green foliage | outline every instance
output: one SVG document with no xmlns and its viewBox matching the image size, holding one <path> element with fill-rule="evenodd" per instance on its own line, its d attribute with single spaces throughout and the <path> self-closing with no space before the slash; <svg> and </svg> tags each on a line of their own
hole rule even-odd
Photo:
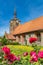
<svg viewBox="0 0 43 65">
<path fill-rule="evenodd" d="M 35 62 L 30 65 L 40 65 L 39 62 Z"/>
<path fill-rule="evenodd" d="M 19 61 L 14 62 L 12 65 L 31 65 L 29 61 L 29 56 L 24 57 L 22 56 L 21 56 L 21 60 Z"/>
<path fill-rule="evenodd" d="M 0 65 L 1 65 L 1 63 L 3 59 L 3 53 L 0 47 Z"/>
<path fill-rule="evenodd" d="M 17 42 L 13 42 L 13 45 L 21 45 Z"/>
<path fill-rule="evenodd" d="M 8 41 L 5 37 L 4 35 L 3 38 L 1 40 L 2 45 L 7 45 Z"/>
<path fill-rule="evenodd" d="M 19 45 L 7 45 L 7 48 L 8 46 L 11 50 L 11 52 L 17 55 L 19 54 L 19 55 L 24 53 L 25 52 L 29 52 L 29 54 L 32 49 L 33 51 L 33 48 L 29 46 L 25 46 Z"/>
<path fill-rule="evenodd" d="M 5 44 L 10 45 L 21 45 L 17 42 L 14 42 L 10 40 L 7 40 L 7 43 Z"/>
<path fill-rule="evenodd" d="M 30 63 L 30 51 L 33 51 L 31 49 L 33 48 L 29 46 L 15 45 L 7 45 L 7 47 L 9 47 L 12 53 L 14 53 L 17 57 L 19 55 L 21 59 L 18 61 L 14 61 L 12 64 L 8 64 L 8 62 L 6 60 L 2 62 L 3 58 L 3 53 L 1 51 L 0 56 L 2 57 L 0 61 L 0 65 L 40 65 L 41 62 L 41 65 L 43 65 L 43 59 L 38 59 L 38 61 L 36 62 Z M 36 50 L 40 50 L 41 47 L 39 46 L 34 46 L 35 51 Z M 23 55 L 24 52 L 28 52 L 28 54 L 25 58 Z M 36 49 L 35 50 L 35 48 L 36 48 Z"/>
<path fill-rule="evenodd" d="M 41 48 L 41 46 L 36 45 L 38 44 L 32 43 L 32 47 L 33 47 L 35 52 L 38 53 L 38 52 Z"/>
<path fill-rule="evenodd" d="M 2 45 L 21 45 L 17 42 L 14 42 L 11 40 L 6 39 L 4 35 L 3 38 L 1 40 Z"/>
</svg>

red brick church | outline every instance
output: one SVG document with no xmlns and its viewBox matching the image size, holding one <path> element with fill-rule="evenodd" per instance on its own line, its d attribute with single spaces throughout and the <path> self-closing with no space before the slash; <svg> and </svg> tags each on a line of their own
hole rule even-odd
<svg viewBox="0 0 43 65">
<path fill-rule="evenodd" d="M 31 37 L 37 37 L 38 39 L 37 44 L 42 45 L 43 45 L 43 16 L 40 17 L 33 20 L 27 22 L 23 24 L 20 24 L 21 21 L 17 18 L 16 14 L 16 10 L 14 14 L 14 20 L 13 18 L 10 22 L 10 30 L 9 34 L 7 33 L 5 33 L 5 35 L 6 39 L 10 39 L 8 40 L 19 42 L 21 44 L 25 45 L 26 42 L 28 46 L 29 44 L 30 46 L 29 39 Z"/>
</svg>

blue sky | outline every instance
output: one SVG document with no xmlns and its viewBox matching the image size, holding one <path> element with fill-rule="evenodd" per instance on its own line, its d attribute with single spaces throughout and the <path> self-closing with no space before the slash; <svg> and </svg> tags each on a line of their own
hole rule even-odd
<svg viewBox="0 0 43 65">
<path fill-rule="evenodd" d="M 0 36 L 2 36 L 3 35 L 5 31 L 9 32 L 9 24 L 10 20 L 14 17 L 14 8 L 16 7 L 17 12 L 17 16 L 21 21 L 21 23 L 23 23 L 36 18 L 42 16 L 43 16 L 43 0 L 0 0 Z"/>
</svg>

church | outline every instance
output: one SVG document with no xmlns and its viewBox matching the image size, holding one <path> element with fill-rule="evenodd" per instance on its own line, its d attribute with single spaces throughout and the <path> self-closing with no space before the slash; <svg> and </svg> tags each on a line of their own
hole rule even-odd
<svg viewBox="0 0 43 65">
<path fill-rule="evenodd" d="M 31 20 L 27 22 L 23 23 L 25 24 L 20 24 L 21 21 L 17 18 L 17 15 L 15 10 L 14 14 L 14 18 L 10 20 L 10 26 L 9 31 L 10 29 L 9 33 L 10 34 L 6 33 L 5 34 L 6 39 L 13 41 L 18 42 L 23 45 L 28 44 L 26 45 L 30 45 L 29 40 L 30 37 L 34 37 L 38 38 L 37 44 L 42 46 L 43 44 L 43 16 L 40 17 L 33 20 Z"/>
</svg>

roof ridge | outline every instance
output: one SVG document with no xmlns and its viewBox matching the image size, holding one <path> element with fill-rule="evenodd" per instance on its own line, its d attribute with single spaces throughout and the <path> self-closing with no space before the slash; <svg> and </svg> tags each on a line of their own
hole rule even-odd
<svg viewBox="0 0 43 65">
<path fill-rule="evenodd" d="M 33 21 L 38 19 L 43 18 L 43 16 L 40 16 L 40 17 L 30 20 L 24 23 L 24 24 L 29 22 L 33 22 Z"/>
</svg>

